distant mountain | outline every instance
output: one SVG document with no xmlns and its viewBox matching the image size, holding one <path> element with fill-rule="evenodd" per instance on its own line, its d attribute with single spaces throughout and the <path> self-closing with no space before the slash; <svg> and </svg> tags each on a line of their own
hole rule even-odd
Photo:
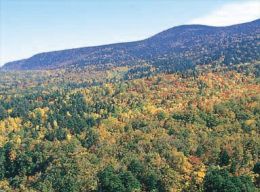
<svg viewBox="0 0 260 192">
<path fill-rule="evenodd" d="M 107 45 L 102 46 L 88 47 L 49 52 L 37 54 L 27 59 L 20 60 L 7 63 L 1 68 L 4 70 L 26 70 L 53 69 L 88 66 L 86 65 L 97 65 L 101 67 L 112 66 L 125 66 L 134 65 L 145 62 L 155 66 L 166 70 L 170 66 L 209 64 L 217 63 L 227 65 L 254 61 L 260 59 L 260 48 L 259 44 L 260 32 L 260 19 L 246 23 L 224 27 L 215 27 L 199 25 L 185 25 L 174 27 L 144 40 L 140 41 Z"/>
</svg>

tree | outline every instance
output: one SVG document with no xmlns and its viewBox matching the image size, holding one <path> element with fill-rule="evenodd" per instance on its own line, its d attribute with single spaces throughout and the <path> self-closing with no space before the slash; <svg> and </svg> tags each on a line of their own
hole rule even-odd
<svg viewBox="0 0 260 192">
<path fill-rule="evenodd" d="M 258 174 L 258 177 L 257 175 L 255 183 L 257 187 L 260 187 L 260 162 L 258 162 L 254 165 L 253 170 L 253 172 L 256 174 Z"/>
<path fill-rule="evenodd" d="M 148 191 L 158 192 L 162 192 L 167 191 L 164 188 L 164 187 L 158 175 L 153 172 L 149 172 L 151 173 L 148 173 L 144 179 L 145 179 L 145 185 Z"/>
<path fill-rule="evenodd" d="M 2 180 L 5 176 L 5 170 L 6 172 L 5 165 L 5 152 L 3 148 L 0 148 L 0 180 Z"/>
<path fill-rule="evenodd" d="M 99 139 L 99 135 L 94 131 L 91 129 L 87 132 L 86 138 L 82 141 L 82 143 L 84 147 L 89 148 L 97 143 Z"/>
<path fill-rule="evenodd" d="M 128 170 L 130 171 L 136 176 L 140 179 L 144 173 L 144 167 L 142 163 L 138 160 L 132 160 L 128 166 Z"/>
<path fill-rule="evenodd" d="M 205 192 L 250 192 L 255 190 L 255 188 L 251 178 L 247 176 L 233 176 L 229 175 L 228 171 L 224 169 L 210 169 L 207 173 L 204 180 L 204 185 L 203 187 Z"/>
<path fill-rule="evenodd" d="M 235 174 L 237 169 L 237 163 L 234 161 L 232 161 L 230 168 L 230 173 Z"/>
<path fill-rule="evenodd" d="M 111 166 L 108 166 L 102 171 L 98 173 L 99 183 L 99 191 L 114 192 L 114 191 L 123 192 L 131 192 L 142 189 L 141 188 L 141 185 L 139 181 L 137 179 L 132 173 L 133 172 L 123 170 L 117 171 Z"/>
<path fill-rule="evenodd" d="M 67 159 L 66 157 L 62 157 L 57 165 L 52 165 L 52 167 L 41 175 L 41 177 L 36 183 L 36 189 L 40 191 L 51 191 L 64 192 L 79 191 L 81 186 L 81 182 L 78 178 L 79 171 L 80 171 L 74 159 Z"/>
<path fill-rule="evenodd" d="M 125 192 L 126 188 L 125 189 L 124 185 L 121 180 L 118 174 L 117 174 L 112 166 L 109 166 L 105 168 L 105 169 L 98 173 L 98 176 L 97 174 L 99 181 L 98 186 L 98 190 L 101 192 L 103 191 L 108 192 L 116 192 L 114 191 L 121 192 Z"/>
<path fill-rule="evenodd" d="M 6 111 L 0 104 L 0 120 L 2 120 L 6 118 L 8 116 Z"/>
<path fill-rule="evenodd" d="M 166 113 L 162 111 L 160 111 L 159 113 L 158 111 L 157 117 L 159 121 L 161 121 L 165 119 L 166 117 Z"/>
<path fill-rule="evenodd" d="M 196 150 L 195 154 L 199 157 L 200 157 L 204 154 L 204 150 L 202 146 L 200 145 L 199 145 Z"/>
<path fill-rule="evenodd" d="M 257 174 L 260 174 L 260 162 L 259 162 L 255 163 L 255 164 L 253 168 L 253 172 Z"/>
<path fill-rule="evenodd" d="M 125 192 L 132 192 L 138 190 L 142 189 L 141 188 L 141 184 L 140 183 L 130 171 L 122 171 L 119 175 L 120 178 L 125 188 Z"/>
<path fill-rule="evenodd" d="M 227 166 L 229 164 L 230 160 L 230 158 L 228 152 L 225 150 L 221 151 L 221 152 L 219 156 L 219 165 L 222 166 Z"/>
</svg>

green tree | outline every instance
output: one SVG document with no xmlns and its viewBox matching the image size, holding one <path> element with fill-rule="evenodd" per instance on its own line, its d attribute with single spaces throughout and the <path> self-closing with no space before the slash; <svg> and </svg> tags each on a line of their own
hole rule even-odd
<svg viewBox="0 0 260 192">
<path fill-rule="evenodd" d="M 251 192 L 255 191 L 255 188 L 251 178 L 247 176 L 233 176 L 229 175 L 228 171 L 224 169 L 210 169 L 207 173 L 204 179 L 204 191 L 207 192 Z"/>
<path fill-rule="evenodd" d="M 130 171 L 136 176 L 140 179 L 141 179 L 141 178 L 144 173 L 144 167 L 142 163 L 138 160 L 132 160 L 128 166 L 128 170 Z"/>
<path fill-rule="evenodd" d="M 158 120 L 161 121 L 165 119 L 166 117 L 166 113 L 162 111 L 160 111 L 157 115 Z"/>
<path fill-rule="evenodd" d="M 98 176 L 97 174 L 99 181 L 98 186 L 98 190 L 101 192 L 105 191 L 106 192 L 116 192 L 114 191 L 121 192 L 125 192 L 126 190 L 126 189 L 119 176 L 115 171 L 113 167 L 111 166 L 109 166 L 105 168 L 105 169 L 98 173 Z"/>
<path fill-rule="evenodd" d="M 1 120 L 5 119 L 8 115 L 5 109 L 3 109 L 5 108 L 0 105 L 0 120 Z"/>
<path fill-rule="evenodd" d="M 260 174 L 260 162 L 259 162 L 255 163 L 255 164 L 253 168 L 253 172 L 257 174 Z"/>
<path fill-rule="evenodd" d="M 230 157 L 227 151 L 225 150 L 224 150 L 220 152 L 219 157 L 219 164 L 220 166 L 224 166 L 228 165 L 230 161 Z"/>
<path fill-rule="evenodd" d="M 134 191 L 139 190 L 141 189 L 141 185 L 140 183 L 130 171 L 122 171 L 119 175 L 120 178 L 125 188 L 125 192 L 130 192 Z"/>
</svg>

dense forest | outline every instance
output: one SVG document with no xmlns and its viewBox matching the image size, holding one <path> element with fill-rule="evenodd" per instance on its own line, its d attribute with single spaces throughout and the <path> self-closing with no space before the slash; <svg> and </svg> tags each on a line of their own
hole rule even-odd
<svg viewBox="0 0 260 192">
<path fill-rule="evenodd" d="M 259 159 L 260 139 L 260 62 L 246 63 L 226 66 L 220 65 L 208 65 L 194 66 L 188 62 L 178 65 L 182 68 L 170 68 L 166 60 L 152 65 L 145 63 L 130 67 L 112 67 L 100 69 L 94 65 L 87 68 L 79 68 L 56 70 L 0 72 L 0 189 L 7 191 L 16 191 L 69 192 L 74 191 L 107 192 L 178 192 L 198 191 L 213 192 L 249 192 L 258 191 L 260 186 L 260 163 Z M 166 64 L 171 70 L 164 71 Z"/>
</svg>

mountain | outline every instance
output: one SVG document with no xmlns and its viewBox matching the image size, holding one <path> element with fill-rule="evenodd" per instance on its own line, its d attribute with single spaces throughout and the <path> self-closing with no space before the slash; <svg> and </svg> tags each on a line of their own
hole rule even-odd
<svg viewBox="0 0 260 192">
<path fill-rule="evenodd" d="M 192 66 L 200 64 L 211 64 L 218 63 L 226 65 L 255 61 L 260 59 L 260 48 L 258 43 L 260 31 L 260 19 L 246 23 L 224 27 L 215 27 L 200 25 L 187 25 L 177 26 L 157 34 L 147 39 L 139 41 L 133 42 L 113 44 L 100 46 L 71 49 L 37 54 L 27 59 L 20 60 L 7 63 L 2 67 L 2 70 L 28 70 L 51 69 L 78 67 L 93 65 L 97 65 L 101 67 L 111 66 L 123 66 L 136 65 L 142 63 L 148 63 L 162 70 L 167 70 L 172 67 L 185 65 Z"/>
</svg>

